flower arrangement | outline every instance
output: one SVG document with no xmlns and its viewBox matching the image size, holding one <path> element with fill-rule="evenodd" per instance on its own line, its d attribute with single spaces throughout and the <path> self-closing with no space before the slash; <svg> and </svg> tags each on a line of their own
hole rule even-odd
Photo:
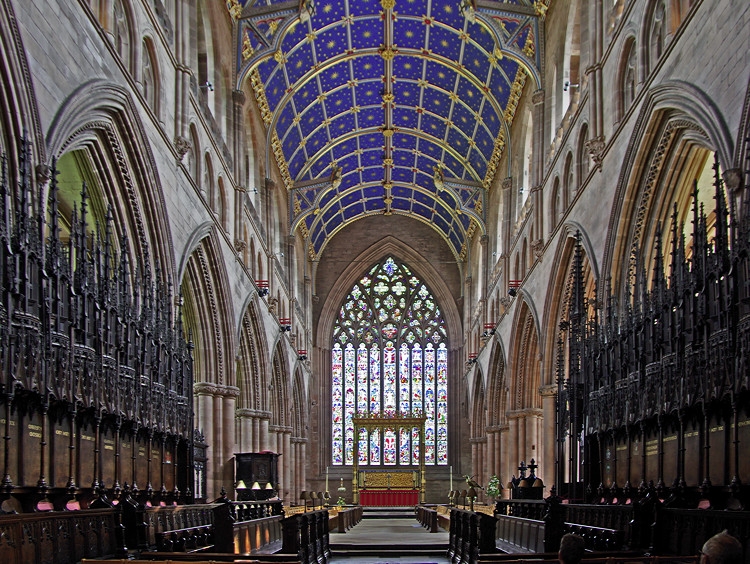
<svg viewBox="0 0 750 564">
<path fill-rule="evenodd" d="M 494 474 L 490 479 L 488 483 L 485 491 L 488 496 L 492 498 L 496 498 L 500 496 L 500 483 L 499 478 Z"/>
<path fill-rule="evenodd" d="M 337 501 L 337 505 L 342 506 L 347 504 L 346 499 L 342 496 L 340 496 Z"/>
</svg>

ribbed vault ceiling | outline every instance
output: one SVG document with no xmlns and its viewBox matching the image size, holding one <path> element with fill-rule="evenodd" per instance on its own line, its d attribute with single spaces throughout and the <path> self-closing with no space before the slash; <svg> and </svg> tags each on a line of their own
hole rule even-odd
<svg viewBox="0 0 750 564">
<path fill-rule="evenodd" d="M 311 2 L 263 0 L 231 0 L 228 4 L 238 22 L 238 85 L 249 79 L 259 103 L 267 130 L 269 155 L 275 156 L 290 194 L 290 226 L 307 240 L 309 257 L 315 261 L 330 240 L 344 225 L 373 214 L 401 214 L 423 221 L 438 231 L 461 261 L 471 236 L 484 230 L 485 194 L 495 173 L 524 83 L 529 75 L 536 78 L 540 16 L 546 9 L 544 3 L 519 0 L 509 2 L 440 0 L 338 0 Z"/>
</svg>

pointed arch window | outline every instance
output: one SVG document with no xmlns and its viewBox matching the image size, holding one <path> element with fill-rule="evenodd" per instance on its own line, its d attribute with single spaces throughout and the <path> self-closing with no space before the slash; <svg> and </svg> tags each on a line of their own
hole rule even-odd
<svg viewBox="0 0 750 564">
<path fill-rule="evenodd" d="M 447 465 L 447 333 L 442 313 L 428 286 L 405 265 L 391 256 L 372 267 L 355 285 L 345 299 L 334 326 L 332 352 L 332 464 L 337 465 L 353 465 L 355 436 L 358 441 L 359 463 L 374 465 L 415 465 L 419 463 L 419 449 L 424 447 L 425 463 L 429 465 Z M 419 445 L 419 432 L 404 430 L 373 430 L 368 437 L 366 429 L 354 429 L 353 417 L 357 414 L 405 414 L 423 413 L 426 417 L 424 445 Z"/>
<path fill-rule="evenodd" d="M 130 33 L 130 25 L 125 7 L 122 0 L 115 0 L 113 7 L 114 40 L 116 50 L 126 68 L 130 70 L 130 48 L 131 44 Z"/>
</svg>

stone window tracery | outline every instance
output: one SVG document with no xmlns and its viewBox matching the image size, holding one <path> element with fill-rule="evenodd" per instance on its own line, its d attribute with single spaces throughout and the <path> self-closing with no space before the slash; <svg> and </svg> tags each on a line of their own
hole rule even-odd
<svg viewBox="0 0 750 564">
<path fill-rule="evenodd" d="M 332 365 L 332 462 L 335 466 L 354 464 L 354 441 L 358 440 L 359 464 L 380 465 L 419 465 L 420 448 L 424 448 L 425 463 L 429 465 L 447 465 L 447 333 L 442 313 L 430 290 L 406 265 L 388 257 L 369 269 L 353 287 L 344 301 L 333 329 Z M 419 430 L 378 430 L 354 429 L 353 417 L 358 414 L 385 414 L 390 416 L 422 414 L 426 416 L 424 445 L 419 444 Z"/>
<path fill-rule="evenodd" d="M 130 26 L 126 12 L 122 0 L 115 0 L 113 8 L 114 36 L 114 40 L 115 48 L 126 68 L 130 69 Z"/>
</svg>

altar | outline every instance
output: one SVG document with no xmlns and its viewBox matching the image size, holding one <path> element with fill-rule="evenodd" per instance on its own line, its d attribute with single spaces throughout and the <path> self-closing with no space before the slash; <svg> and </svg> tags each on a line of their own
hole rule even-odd
<svg viewBox="0 0 750 564">
<path fill-rule="evenodd" d="M 379 467 L 359 470 L 359 441 L 354 441 L 354 459 L 352 487 L 354 502 L 364 506 L 386 507 L 393 506 L 413 506 L 424 502 L 425 492 L 425 471 L 424 448 L 419 448 L 418 468 L 406 466 Z M 367 437 L 374 428 L 384 431 L 393 430 L 397 433 L 402 429 L 407 429 L 410 435 L 414 432 L 418 432 L 420 446 L 424 445 L 424 425 L 427 418 L 421 414 L 405 414 L 395 413 L 379 414 L 370 413 L 362 415 L 357 415 L 353 418 L 354 428 L 367 430 Z"/>
</svg>

